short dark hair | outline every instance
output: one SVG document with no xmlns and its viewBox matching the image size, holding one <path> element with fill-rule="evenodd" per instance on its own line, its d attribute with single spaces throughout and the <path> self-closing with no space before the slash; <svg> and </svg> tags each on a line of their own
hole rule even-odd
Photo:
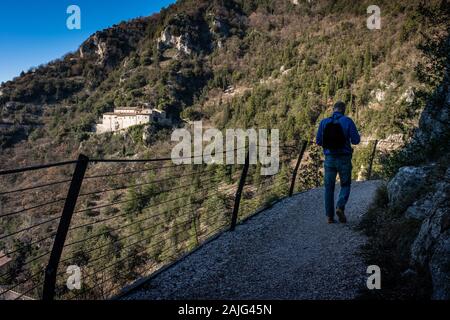
<svg viewBox="0 0 450 320">
<path fill-rule="evenodd" d="M 333 111 L 336 111 L 344 113 L 346 109 L 346 104 L 344 102 L 340 101 L 339 101 L 335 103 L 333 107 Z"/>
</svg>

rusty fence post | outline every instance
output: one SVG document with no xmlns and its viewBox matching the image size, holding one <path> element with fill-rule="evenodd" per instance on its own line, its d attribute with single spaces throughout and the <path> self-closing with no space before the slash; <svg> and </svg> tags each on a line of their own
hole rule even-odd
<svg viewBox="0 0 450 320">
<path fill-rule="evenodd" d="M 50 255 L 49 261 L 45 270 L 45 276 L 43 290 L 43 300 L 54 300 L 57 272 L 64 245 L 73 214 L 81 187 L 86 169 L 87 169 L 89 158 L 84 155 L 80 154 L 78 158 L 66 199 L 55 237 Z"/>
</svg>

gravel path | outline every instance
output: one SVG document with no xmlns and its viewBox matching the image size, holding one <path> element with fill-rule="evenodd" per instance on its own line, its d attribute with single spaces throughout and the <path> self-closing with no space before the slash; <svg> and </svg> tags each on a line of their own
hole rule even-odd
<svg viewBox="0 0 450 320">
<path fill-rule="evenodd" d="M 365 212 L 381 182 L 377 181 L 353 182 L 352 191 L 346 211 L 349 223 L 329 225 L 325 223 L 323 198 L 323 188 L 316 189 L 296 195 L 279 203 L 236 228 L 235 232 L 226 232 L 177 264 L 161 273 L 141 287 L 124 298 L 126 299 L 323 299 L 351 299 L 357 296 L 359 288 L 364 286 L 367 278 L 365 265 L 357 253 L 360 247 L 365 241 L 365 237 L 354 230 L 354 226 Z"/>
</svg>

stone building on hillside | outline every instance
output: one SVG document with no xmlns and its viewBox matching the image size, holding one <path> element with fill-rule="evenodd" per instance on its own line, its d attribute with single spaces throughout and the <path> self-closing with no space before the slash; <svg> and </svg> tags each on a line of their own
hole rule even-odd
<svg viewBox="0 0 450 320">
<path fill-rule="evenodd" d="M 115 108 L 113 112 L 103 114 L 102 123 L 96 125 L 96 133 L 114 132 L 122 130 L 130 127 L 136 125 L 146 124 L 153 123 L 158 123 L 164 125 L 170 125 L 171 123 L 170 119 L 167 117 L 166 112 L 156 109 L 146 109 L 131 107 L 121 107 L 119 108 Z"/>
</svg>

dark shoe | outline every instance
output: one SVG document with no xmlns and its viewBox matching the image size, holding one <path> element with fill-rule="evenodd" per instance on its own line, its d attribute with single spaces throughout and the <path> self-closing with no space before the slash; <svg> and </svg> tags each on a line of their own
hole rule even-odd
<svg viewBox="0 0 450 320">
<path fill-rule="evenodd" d="M 328 224 L 332 224 L 336 222 L 332 217 L 327 217 L 327 222 Z"/>
<path fill-rule="evenodd" d="M 336 214 L 338 217 L 340 223 L 346 223 L 347 221 L 345 214 L 343 209 L 337 208 L 336 210 Z"/>
</svg>

